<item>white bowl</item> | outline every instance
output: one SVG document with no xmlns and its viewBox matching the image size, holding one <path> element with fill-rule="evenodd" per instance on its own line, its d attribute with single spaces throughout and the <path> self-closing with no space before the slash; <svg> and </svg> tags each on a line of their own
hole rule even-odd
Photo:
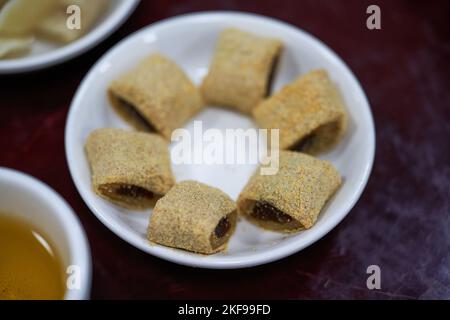
<svg viewBox="0 0 450 320">
<path fill-rule="evenodd" d="M 321 42 L 299 29 L 276 20 L 251 14 L 218 12 L 210 13 L 190 14 L 165 20 L 149 26 L 123 40 L 100 59 L 82 82 L 71 105 L 66 127 L 66 153 L 71 174 L 77 188 L 87 205 L 106 226 L 123 239 L 141 250 L 161 258 L 184 265 L 209 268 L 239 268 L 253 266 L 276 260 L 294 253 L 315 242 L 336 226 L 346 215 L 357 201 L 365 186 L 372 167 L 375 145 L 374 127 L 369 104 L 361 87 L 354 75 L 340 58 Z M 207 71 L 218 35 L 225 27 L 236 27 L 263 35 L 281 38 L 286 46 L 274 79 L 275 90 L 311 69 L 322 67 L 328 70 L 331 77 L 337 84 L 347 105 L 350 117 L 349 131 L 343 141 L 331 152 L 320 157 L 332 161 L 344 178 L 344 184 L 322 212 L 315 226 L 310 229 L 294 235 L 286 235 L 262 230 L 244 221 L 239 222 L 237 229 L 229 244 L 227 252 L 208 256 L 204 256 L 156 245 L 150 245 L 146 238 L 146 230 L 150 212 L 134 212 L 120 208 L 96 196 L 91 189 L 91 179 L 89 167 L 84 151 L 84 145 L 89 132 L 102 127 L 129 127 L 114 112 L 107 101 L 106 90 L 110 82 L 120 74 L 134 66 L 136 62 L 153 52 L 158 51 L 174 59 L 196 83 L 200 83 Z M 250 165 L 220 166 L 216 165 L 172 165 L 177 180 L 194 179 L 219 188 L 235 199 L 257 166 Z M 203 120 L 204 128 L 250 128 L 256 126 L 250 118 L 228 110 L 208 107 L 185 126 L 192 132 L 193 120 Z"/>
<path fill-rule="evenodd" d="M 0 213 L 19 218 L 33 226 L 48 237 L 50 242 L 55 248 L 62 260 L 64 266 L 79 266 L 80 288 L 66 289 L 65 300 L 78 300 L 89 299 L 91 286 L 91 258 L 89 245 L 83 229 L 77 217 L 69 206 L 56 192 L 46 185 L 32 177 L 14 170 L 4 168 L 0 168 Z"/>
<path fill-rule="evenodd" d="M 77 40 L 67 45 L 60 47 L 43 42 L 37 41 L 33 44 L 32 51 L 29 55 L 16 59 L 0 60 L 0 74 L 9 74 L 33 71 L 49 67 L 63 62 L 73 58 L 85 52 L 99 43 L 117 29 L 128 17 L 133 11 L 139 2 L 139 0 L 111 0 L 110 7 L 93 29 L 84 36 Z"/>
</svg>

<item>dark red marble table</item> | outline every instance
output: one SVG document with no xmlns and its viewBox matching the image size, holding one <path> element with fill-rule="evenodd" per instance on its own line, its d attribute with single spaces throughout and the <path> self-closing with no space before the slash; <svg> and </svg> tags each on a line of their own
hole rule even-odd
<svg viewBox="0 0 450 320">
<path fill-rule="evenodd" d="M 24 171 L 44 181 L 61 193 L 76 211 L 86 230 L 92 248 L 93 266 L 92 299 L 117 298 L 121 299 L 260 298 L 302 299 L 307 298 L 434 298 L 450 298 L 450 40 L 449 27 L 450 1 L 319 1 L 315 0 L 301 1 L 219 0 L 215 1 L 143 0 L 137 10 L 121 29 L 95 49 L 66 64 L 36 73 L 17 76 L 0 77 L 0 165 Z M 107 50 L 125 36 L 150 23 L 179 14 L 204 10 L 237 10 L 258 13 L 286 21 L 315 35 L 336 51 L 349 65 L 360 80 L 370 100 L 377 130 L 377 149 L 373 172 L 363 196 L 344 221 L 325 237 L 305 250 L 280 261 L 251 269 L 224 271 L 195 269 L 172 264 L 143 253 L 121 240 L 100 223 L 82 201 L 70 177 L 64 153 L 64 128 L 69 105 L 78 85 L 93 63 Z M 366 27 L 366 7 L 374 2 L 381 7 L 382 30 L 369 31 Z M 381 290 L 368 290 L 366 286 L 366 267 L 375 263 L 381 267 Z"/>
</svg>

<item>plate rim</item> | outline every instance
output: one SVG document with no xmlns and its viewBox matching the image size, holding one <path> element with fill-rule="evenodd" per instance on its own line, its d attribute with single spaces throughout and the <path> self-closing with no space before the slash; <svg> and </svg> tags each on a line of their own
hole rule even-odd
<svg viewBox="0 0 450 320">
<path fill-rule="evenodd" d="M 26 57 L 19 59 L 0 60 L 0 74 L 19 74 L 43 69 L 60 64 L 76 57 L 86 52 L 96 46 L 119 28 L 133 12 L 141 0 L 131 0 L 123 1 L 119 0 L 118 7 L 101 23 L 91 32 L 77 40 L 60 48 L 41 54 L 34 56 Z"/>
<path fill-rule="evenodd" d="M 282 259 L 296 253 L 313 244 L 334 229 L 348 214 L 360 198 L 366 186 L 372 170 L 374 161 L 376 144 L 375 126 L 369 101 L 359 81 L 350 68 L 335 52 L 319 39 L 300 28 L 280 20 L 258 14 L 229 11 L 205 11 L 178 15 L 152 23 L 134 32 L 117 43 L 106 52 L 91 68 L 79 85 L 70 106 L 65 127 L 65 152 L 70 174 L 78 192 L 85 203 L 96 217 L 110 230 L 117 236 L 129 244 L 146 253 L 173 263 L 192 267 L 214 269 L 236 269 L 252 267 L 265 264 Z M 323 226 L 310 236 L 309 240 L 297 246 L 294 242 L 276 250 L 259 252 L 247 257 L 237 257 L 224 261 L 209 260 L 200 255 L 186 255 L 172 254 L 168 255 L 160 249 L 170 249 L 177 253 L 180 250 L 146 244 L 141 241 L 136 241 L 128 232 L 124 232 L 119 225 L 103 216 L 101 212 L 98 212 L 94 205 L 85 199 L 85 191 L 77 177 L 70 159 L 71 152 L 69 147 L 73 116 L 76 111 L 75 107 L 87 88 L 85 84 L 88 80 L 105 60 L 122 46 L 126 46 L 128 42 L 153 28 L 162 26 L 186 19 L 207 19 L 213 17 L 217 19 L 231 17 L 256 19 L 283 27 L 301 34 L 321 46 L 326 54 L 344 68 L 356 85 L 362 97 L 362 107 L 367 109 L 370 136 L 368 138 L 370 145 L 368 161 L 364 166 L 363 174 L 358 180 L 359 184 L 355 190 L 351 199 L 343 210 L 341 214 Z"/>
</svg>

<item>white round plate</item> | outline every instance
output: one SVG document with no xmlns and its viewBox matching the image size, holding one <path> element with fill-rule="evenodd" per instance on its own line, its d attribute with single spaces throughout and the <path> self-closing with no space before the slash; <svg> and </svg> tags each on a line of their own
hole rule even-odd
<svg viewBox="0 0 450 320">
<path fill-rule="evenodd" d="M 72 177 L 83 199 L 96 216 L 110 229 L 120 237 L 134 246 L 155 256 L 177 263 L 196 267 L 215 268 L 240 268 L 264 264 L 290 255 L 315 242 L 336 226 L 347 214 L 359 198 L 366 184 L 372 167 L 375 145 L 374 125 L 368 101 L 357 79 L 341 59 L 320 41 L 299 29 L 279 21 L 251 14 L 222 12 L 212 12 L 186 15 L 168 19 L 146 27 L 119 43 L 100 59 L 82 82 L 72 103 L 66 126 L 66 153 Z M 182 67 L 195 83 L 199 84 L 207 72 L 216 41 L 220 31 L 228 27 L 235 27 L 266 36 L 281 38 L 285 45 L 278 69 L 274 77 L 274 91 L 293 80 L 299 75 L 316 68 L 325 68 L 339 88 L 347 105 L 350 117 L 349 130 L 344 140 L 332 151 L 320 157 L 332 161 L 342 175 L 345 182 L 321 213 L 316 224 L 311 229 L 292 235 L 280 234 L 259 229 L 245 221 L 240 221 L 226 252 L 208 256 L 200 255 L 152 244 L 146 240 L 146 230 L 151 212 L 134 212 L 120 208 L 100 198 L 92 191 L 89 166 L 84 151 L 85 141 L 90 132 L 101 127 L 130 127 L 118 117 L 109 105 L 106 94 L 107 87 L 112 80 L 135 65 L 139 61 L 153 52 L 160 52 L 170 57 Z M 172 165 L 177 181 L 193 179 L 221 189 L 236 200 L 257 165 Z M 251 119 L 240 114 L 224 109 L 209 107 L 192 119 L 185 127 L 192 132 L 194 120 L 203 120 L 203 128 L 217 128 L 223 131 L 227 128 L 257 128 Z"/>
<path fill-rule="evenodd" d="M 107 11 L 92 30 L 78 40 L 64 46 L 59 46 L 37 40 L 33 43 L 31 53 L 23 57 L 14 59 L 0 60 L 0 74 L 10 74 L 28 72 L 46 68 L 64 62 L 81 54 L 99 43 L 117 29 L 128 17 L 136 7 L 140 0 L 110 0 L 111 3 Z"/>
</svg>

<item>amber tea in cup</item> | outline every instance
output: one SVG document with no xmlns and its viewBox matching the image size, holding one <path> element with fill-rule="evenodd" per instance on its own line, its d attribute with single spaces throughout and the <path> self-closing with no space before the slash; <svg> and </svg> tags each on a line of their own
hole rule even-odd
<svg viewBox="0 0 450 320">
<path fill-rule="evenodd" d="M 62 263 L 56 251 L 45 235 L 36 230 L 33 226 L 22 220 L 6 215 L 0 214 L 0 300 L 28 300 L 43 299 L 45 300 L 64 299 L 65 289 L 64 273 Z"/>
</svg>

